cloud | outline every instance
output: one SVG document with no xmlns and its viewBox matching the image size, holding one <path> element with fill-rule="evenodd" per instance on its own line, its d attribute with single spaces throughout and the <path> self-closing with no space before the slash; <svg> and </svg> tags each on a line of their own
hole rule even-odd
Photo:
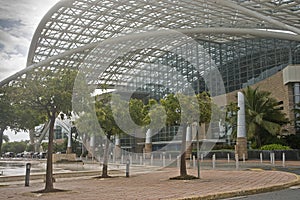
<svg viewBox="0 0 300 200">
<path fill-rule="evenodd" d="M 1 52 L 0 55 L 0 64 L 1 62 L 0 71 L 0 80 L 2 80 L 8 77 L 25 68 L 26 60 L 26 56 L 25 58 L 23 54 L 9 54 Z"/>
<path fill-rule="evenodd" d="M 9 141 L 11 142 L 16 141 L 23 141 L 21 140 L 25 141 L 30 139 L 29 137 L 29 133 L 23 131 L 16 133 L 16 132 L 9 129 L 7 130 L 3 133 L 9 137 Z"/>
<path fill-rule="evenodd" d="M 0 81 L 9 76 L 26 67 L 27 56 L 32 37 L 39 23 L 43 17 L 52 6 L 60 0 L 15 0 L 13 1 L 0 1 Z"/>
<path fill-rule="evenodd" d="M 0 30 L 0 42 L 2 46 L 2 51 L 3 51 L 7 53 L 16 54 L 20 53 L 26 56 L 25 53 L 27 52 L 27 48 L 30 44 L 30 40 L 31 39 L 20 36 L 17 36 L 14 34 Z"/>
</svg>

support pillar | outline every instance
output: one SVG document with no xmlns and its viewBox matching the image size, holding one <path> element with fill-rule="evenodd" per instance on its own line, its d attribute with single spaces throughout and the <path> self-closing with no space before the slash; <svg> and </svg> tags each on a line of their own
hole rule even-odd
<svg viewBox="0 0 300 200">
<path fill-rule="evenodd" d="M 145 147 L 144 152 L 145 152 L 145 156 L 147 159 L 151 158 L 152 148 L 152 144 L 151 135 L 152 137 L 151 129 L 148 129 L 146 133 Z"/>
<path fill-rule="evenodd" d="M 90 139 L 90 146 L 89 157 L 93 158 L 91 159 L 93 160 L 95 156 L 94 153 L 95 155 L 95 136 L 91 136 Z"/>
<path fill-rule="evenodd" d="M 121 148 L 119 135 L 116 135 L 115 142 L 114 155 L 116 159 L 120 159 L 121 157 Z"/>
<path fill-rule="evenodd" d="M 235 148 L 235 154 L 237 154 L 239 160 L 242 160 L 243 158 L 248 159 L 247 141 L 246 132 L 245 113 L 245 105 L 244 96 L 242 92 L 238 92 L 238 106 L 239 108 L 237 122 L 237 142 Z"/>
<path fill-rule="evenodd" d="M 67 149 L 66 153 L 69 154 L 73 153 L 72 152 L 72 144 L 71 146 L 72 137 L 71 139 L 72 135 L 71 130 L 68 134 L 68 140 Z"/>
</svg>

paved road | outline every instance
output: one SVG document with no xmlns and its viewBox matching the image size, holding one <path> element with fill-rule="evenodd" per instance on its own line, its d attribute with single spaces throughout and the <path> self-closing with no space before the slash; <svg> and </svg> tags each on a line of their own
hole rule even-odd
<svg viewBox="0 0 300 200">
<path fill-rule="evenodd" d="M 245 200 L 284 200 L 282 199 L 289 200 L 299 200 L 300 198 L 300 185 L 296 186 L 294 186 L 290 188 L 283 190 L 272 192 L 265 193 L 259 194 L 254 195 L 244 196 L 237 197 L 224 199 L 225 200 L 240 200 L 238 199 Z"/>
</svg>

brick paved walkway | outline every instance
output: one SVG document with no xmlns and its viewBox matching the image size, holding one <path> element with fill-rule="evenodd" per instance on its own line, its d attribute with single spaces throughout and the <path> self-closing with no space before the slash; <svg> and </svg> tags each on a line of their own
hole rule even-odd
<svg viewBox="0 0 300 200">
<path fill-rule="evenodd" d="M 206 197 L 210 195 L 214 198 L 221 194 L 225 197 L 224 193 L 231 194 L 241 193 L 245 191 L 257 192 L 263 188 L 273 188 L 287 184 L 294 183 L 299 179 L 294 174 L 276 171 L 265 171 L 261 170 L 255 171 L 248 170 L 244 171 L 233 171 L 205 170 L 201 171 L 201 179 L 185 181 L 177 180 L 169 180 L 169 178 L 178 175 L 178 169 L 171 168 L 167 168 L 162 170 L 144 174 L 135 175 L 129 178 L 121 177 L 122 176 L 109 179 L 78 178 L 70 179 L 58 179 L 55 184 L 55 188 L 69 190 L 65 192 L 46 194 L 34 194 L 30 193 L 44 188 L 44 183 L 31 183 L 31 187 L 25 187 L 22 185 L 13 185 L 0 187 L 0 199 L 20 199 L 25 200 L 40 199 L 45 200 L 72 199 L 76 200 L 99 199 L 144 199 L 142 200 L 151 199 L 155 200 L 160 199 L 181 199 L 195 197 Z M 189 170 L 189 174 L 197 174 L 197 170 Z"/>
</svg>

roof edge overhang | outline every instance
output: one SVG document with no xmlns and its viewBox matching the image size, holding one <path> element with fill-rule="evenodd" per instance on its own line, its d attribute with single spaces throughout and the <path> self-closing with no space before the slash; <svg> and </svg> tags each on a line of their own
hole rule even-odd
<svg viewBox="0 0 300 200">
<path fill-rule="evenodd" d="M 96 47 L 100 44 L 104 42 L 114 42 L 112 43 L 123 41 L 132 38 L 140 37 L 144 37 L 149 34 L 159 34 L 170 33 L 170 31 L 175 31 L 185 34 L 205 34 L 209 35 L 220 34 L 229 34 L 234 36 L 247 35 L 254 37 L 280 39 L 295 41 L 300 41 L 300 36 L 294 34 L 283 32 L 278 32 L 267 30 L 250 29 L 232 28 L 196 28 L 192 29 L 176 29 L 153 31 L 146 32 L 140 33 L 134 33 L 123 36 L 112 38 L 106 40 L 93 43 L 85 45 L 75 49 L 72 49 L 63 53 L 51 57 L 38 63 L 30 65 L 9 77 L 0 82 L 0 87 L 19 77 L 31 70 L 39 67 L 49 65 L 52 61 L 69 56 L 75 53 L 82 52 L 86 50 L 92 49 Z M 33 48 L 33 46 L 30 47 Z"/>
<path fill-rule="evenodd" d="M 38 26 L 34 33 L 29 49 L 26 66 L 30 66 L 32 64 L 31 62 L 34 56 L 34 51 L 36 48 L 38 43 L 38 38 L 40 38 L 42 31 L 49 19 L 59 8 L 72 4 L 73 0 L 61 0 L 55 4 L 44 16 L 38 25 Z"/>
</svg>

